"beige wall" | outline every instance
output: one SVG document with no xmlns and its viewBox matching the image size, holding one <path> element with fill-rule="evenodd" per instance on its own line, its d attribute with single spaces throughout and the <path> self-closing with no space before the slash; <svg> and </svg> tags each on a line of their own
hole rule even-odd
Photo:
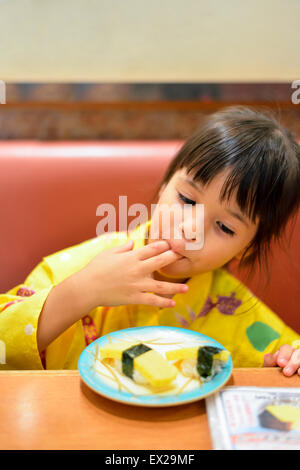
<svg viewBox="0 0 300 470">
<path fill-rule="evenodd" d="M 97 81 L 180 82 L 189 81 L 193 82 L 204 81 L 212 82 L 241 81 L 291 81 L 300 77 L 300 0 L 104 0 L 0 0 L 0 79 L 17 82 L 32 81 L 56 82 Z"/>
</svg>

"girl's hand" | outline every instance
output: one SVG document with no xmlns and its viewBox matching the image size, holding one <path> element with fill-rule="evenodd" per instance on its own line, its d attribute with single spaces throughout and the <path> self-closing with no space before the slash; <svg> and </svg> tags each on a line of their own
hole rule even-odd
<svg viewBox="0 0 300 470">
<path fill-rule="evenodd" d="M 185 284 L 158 281 L 153 279 L 152 273 L 169 264 L 183 257 L 171 250 L 167 241 L 159 241 L 151 243 L 133 251 L 133 240 L 129 240 L 126 244 L 108 249 L 102 251 L 95 257 L 79 272 L 81 283 L 86 300 L 87 308 L 92 309 L 98 306 L 111 306 L 131 304 L 143 304 L 161 307 L 172 307 L 176 304 L 171 299 L 160 297 L 159 294 L 164 294 L 173 295 L 177 293 L 185 293 L 189 287 Z"/>
<path fill-rule="evenodd" d="M 291 376 L 296 373 L 300 374 L 300 349 L 294 349 L 291 345 L 286 344 L 282 346 L 281 345 L 280 349 L 273 354 L 266 354 L 264 357 L 264 362 L 263 367 L 274 367 L 278 366 L 283 368 L 282 373 L 287 376 Z"/>
</svg>

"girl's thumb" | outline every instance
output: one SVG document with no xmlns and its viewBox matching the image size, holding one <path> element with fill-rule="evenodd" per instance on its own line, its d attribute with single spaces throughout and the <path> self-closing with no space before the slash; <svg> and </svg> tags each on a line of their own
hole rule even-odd
<svg viewBox="0 0 300 470">
<path fill-rule="evenodd" d="M 129 240 L 124 244 L 116 247 L 114 251 L 116 252 L 114 253 L 120 253 L 128 251 L 132 249 L 134 244 L 134 242 L 133 240 Z"/>
<path fill-rule="evenodd" d="M 263 367 L 272 367 L 276 366 L 276 361 L 273 354 L 265 354 L 263 360 Z"/>
</svg>

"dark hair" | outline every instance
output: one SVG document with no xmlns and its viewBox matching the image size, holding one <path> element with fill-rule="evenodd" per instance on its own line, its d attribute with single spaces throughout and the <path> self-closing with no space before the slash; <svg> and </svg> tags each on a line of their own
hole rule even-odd
<svg viewBox="0 0 300 470">
<path fill-rule="evenodd" d="M 219 173 L 229 168 L 230 172 L 225 182 L 220 195 L 220 201 L 229 200 L 233 191 L 237 188 L 236 201 L 242 212 L 254 223 L 258 222 L 257 232 L 240 259 L 239 268 L 248 268 L 253 273 L 254 263 L 258 262 L 260 270 L 263 266 L 266 270 L 268 282 L 270 277 L 268 261 L 272 241 L 279 241 L 289 219 L 296 214 L 300 203 L 300 148 L 290 131 L 282 126 L 270 110 L 258 111 L 248 106 L 237 105 L 224 108 L 206 117 L 204 123 L 185 143 L 168 166 L 162 181 L 155 195 L 156 198 L 161 185 L 167 184 L 176 171 L 185 168 L 188 173 L 192 172 L 194 181 L 199 181 L 206 186 Z M 229 262 L 223 267 L 228 268 Z"/>
</svg>

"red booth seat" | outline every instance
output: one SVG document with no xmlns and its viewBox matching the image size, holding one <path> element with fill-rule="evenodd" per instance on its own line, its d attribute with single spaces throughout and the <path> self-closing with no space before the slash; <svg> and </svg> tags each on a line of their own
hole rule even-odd
<svg viewBox="0 0 300 470">
<path fill-rule="evenodd" d="M 5 292 L 17 284 L 22 283 L 31 270 L 47 255 L 96 236 L 96 228 L 100 218 L 96 214 L 97 207 L 104 203 L 110 203 L 115 207 L 118 221 L 119 209 L 119 195 L 127 196 L 127 206 L 136 203 L 142 203 L 147 206 L 150 214 L 154 195 L 169 163 L 182 144 L 178 141 L 106 142 L 71 142 L 3 141 L 0 144 L 0 212 L 1 230 L 0 257 L 1 261 L 0 282 L 0 291 Z M 300 281 L 300 216 L 298 216 L 290 243 L 290 250 L 287 254 L 278 247 L 274 247 L 271 268 L 271 280 L 267 289 L 262 293 L 256 272 L 253 281 L 248 282 L 248 287 L 258 296 L 291 327 L 300 333 L 300 319 L 298 303 L 298 297 Z M 235 263 L 232 263 L 232 273 L 243 280 L 243 274 L 236 271 Z M 128 217 L 128 224 L 136 217 Z M 116 230 L 120 229 L 117 222 Z"/>
</svg>

